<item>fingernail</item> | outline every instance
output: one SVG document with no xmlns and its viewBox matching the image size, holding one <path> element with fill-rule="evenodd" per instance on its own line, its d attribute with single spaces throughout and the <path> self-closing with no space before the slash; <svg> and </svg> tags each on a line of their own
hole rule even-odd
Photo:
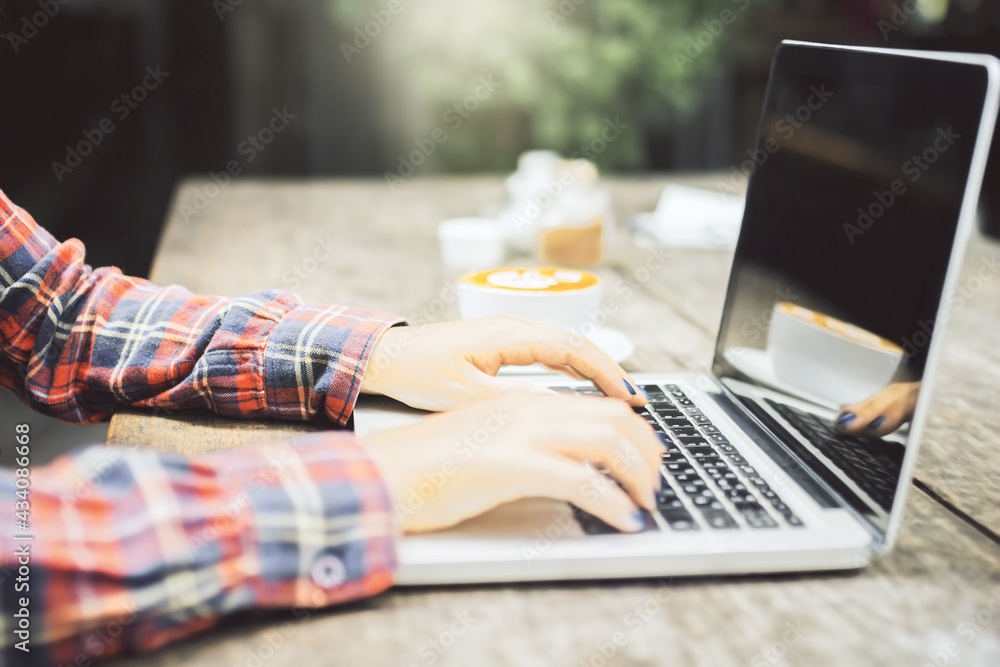
<svg viewBox="0 0 1000 667">
<path fill-rule="evenodd" d="M 844 412 L 839 415 L 836 422 L 837 426 L 842 427 L 846 427 L 852 424 L 856 419 L 856 415 L 852 412 Z"/>
<path fill-rule="evenodd" d="M 640 394 L 644 397 L 648 403 L 651 399 L 650 395 L 641 387 L 637 387 Z"/>
<path fill-rule="evenodd" d="M 636 530 L 639 530 L 645 527 L 646 523 L 645 517 L 644 513 L 640 510 L 637 509 L 633 511 L 632 517 Z"/>
<path fill-rule="evenodd" d="M 880 415 L 869 423 L 867 428 L 871 430 L 876 430 L 885 422 L 885 417 Z"/>
<path fill-rule="evenodd" d="M 635 389 L 633 387 L 628 381 L 623 378 L 623 383 L 624 385 L 631 395 L 635 396 L 637 393 Z"/>
</svg>

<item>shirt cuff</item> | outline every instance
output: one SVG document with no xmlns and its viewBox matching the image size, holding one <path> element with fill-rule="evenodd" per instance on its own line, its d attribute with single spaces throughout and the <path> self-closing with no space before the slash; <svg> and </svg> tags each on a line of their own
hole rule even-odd
<svg viewBox="0 0 1000 667">
<path fill-rule="evenodd" d="M 384 332 L 393 326 L 406 323 L 403 318 L 387 313 L 340 306 L 305 306 L 297 306 L 285 313 L 269 335 L 264 351 L 264 389 L 268 415 L 284 419 L 309 419 L 322 410 L 333 421 L 342 426 L 347 425 L 360 392 L 361 382 L 375 346 Z"/>
<path fill-rule="evenodd" d="M 396 563 L 395 542 L 398 534 L 390 497 L 376 466 L 362 445 L 352 436 L 328 432 L 296 440 L 295 444 L 263 448 L 260 453 L 268 459 L 249 470 L 230 476 L 233 502 L 246 507 L 240 568 L 246 576 L 242 585 L 244 593 L 236 597 L 250 599 L 254 608 L 277 607 L 299 609 L 311 609 L 380 593 L 392 584 Z"/>
</svg>

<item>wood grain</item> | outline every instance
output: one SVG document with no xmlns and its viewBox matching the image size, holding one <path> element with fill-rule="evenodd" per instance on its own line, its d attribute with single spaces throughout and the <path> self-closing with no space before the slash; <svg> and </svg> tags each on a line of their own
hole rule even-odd
<svg viewBox="0 0 1000 667">
<path fill-rule="evenodd" d="M 861 574 L 679 580 L 656 599 L 657 582 L 562 584 L 399 590 L 349 607 L 312 613 L 305 618 L 280 614 L 238 623 L 124 665 L 247 665 L 268 652 L 267 640 L 283 622 L 291 622 L 292 635 L 261 664 L 482 665 L 726 665 L 731 664 L 994 665 L 1000 655 L 999 614 L 991 615 L 991 625 L 974 625 L 994 599 L 1000 604 L 1000 548 L 918 490 L 912 490 L 903 533 L 896 550 Z M 418 179 L 390 192 L 383 181 L 239 181 L 222 190 L 195 216 L 181 213 L 207 182 L 194 179 L 180 184 L 154 265 L 153 281 L 182 284 L 197 292 L 236 295 L 273 287 L 293 289 L 309 301 L 345 303 L 401 313 L 417 323 L 457 318 L 452 274 L 438 261 L 435 225 L 445 217 L 496 212 L 504 197 L 501 178 Z M 1000 383 L 1000 282 L 990 278 L 954 313 L 917 475 L 934 490 L 994 530 L 1000 530 L 1000 447 L 998 442 Z M 601 275 L 614 302 L 610 325 L 629 332 L 637 349 L 624 365 L 631 370 L 705 370 L 710 362 L 731 259 L 727 252 L 661 251 L 633 246 L 618 232 Z M 205 413 L 156 414 L 127 410 L 113 417 L 108 441 L 192 453 L 242 446 L 328 427 L 328 423 L 282 423 L 224 419 Z M 666 178 L 611 180 L 618 221 L 654 207 Z M 968 282 L 998 250 L 979 238 L 973 242 L 963 280 Z M 433 639 L 447 640 L 451 624 L 466 611 L 475 622 L 441 654 L 428 647 Z M 618 632 L 626 639 L 609 661 L 595 652 Z M 637 625 L 636 605 L 657 609 Z M 711 185 L 713 180 L 694 176 L 686 182 Z M 957 654 L 940 657 L 951 641 Z"/>
</svg>

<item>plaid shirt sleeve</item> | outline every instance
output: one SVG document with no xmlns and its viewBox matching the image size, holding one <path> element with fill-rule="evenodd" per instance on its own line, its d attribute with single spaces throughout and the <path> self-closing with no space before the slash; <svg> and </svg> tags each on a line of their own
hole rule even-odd
<svg viewBox="0 0 1000 667">
<path fill-rule="evenodd" d="M 228 416 L 305 420 L 322 410 L 332 420 L 344 426 L 351 415 L 372 350 L 385 329 L 403 321 L 394 315 L 347 307 L 304 305 L 296 295 L 281 291 L 265 291 L 234 299 L 193 295 L 181 287 L 158 287 L 144 280 L 125 276 L 115 267 L 94 269 L 84 263 L 84 248 L 77 239 L 59 243 L 0 191 L 0 388 L 12 390 L 37 410 L 68 421 L 91 422 L 105 418 L 114 408 L 128 405 L 171 409 L 201 407 Z"/>
<path fill-rule="evenodd" d="M 395 522 L 388 495 L 372 460 L 351 434 L 327 432 L 284 443 L 186 458 L 159 452 L 96 445 L 30 472 L 28 526 L 15 524 L 16 477 L 11 470 L 0 470 L 0 545 L 3 567 L 0 571 L 0 664 L 76 665 L 123 652 L 145 651 L 212 626 L 229 613 L 260 608 L 292 608 L 292 623 L 308 617 L 313 609 L 377 593 L 390 586 L 395 566 Z M 28 598 L 28 636 L 16 615 L 23 597 Z M 16 648 L 27 637 L 29 653 Z"/>
</svg>

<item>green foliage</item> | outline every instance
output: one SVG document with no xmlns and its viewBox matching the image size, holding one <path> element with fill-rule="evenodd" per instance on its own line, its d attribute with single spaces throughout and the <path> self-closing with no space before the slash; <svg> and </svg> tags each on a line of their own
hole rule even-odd
<svg viewBox="0 0 1000 667">
<path fill-rule="evenodd" d="M 634 169 L 644 164 L 645 129 L 668 125 L 674 117 L 696 111 L 716 65 L 751 22 L 749 15 L 769 0 L 403 0 L 399 10 L 360 56 L 374 58 L 391 102 L 404 105 L 428 132 L 448 109 L 471 93 L 478 77 L 492 75 L 500 86 L 435 152 L 428 164 L 435 170 L 509 170 L 520 152 L 530 148 L 548 148 L 570 156 L 600 136 L 608 117 L 630 125 L 596 157 L 603 169 Z M 387 8 L 388 0 L 329 0 L 332 18 L 349 32 L 373 20 L 373 13 Z M 399 153 L 412 148 L 412 138 L 399 147 Z M 704 47 L 692 46 L 699 37 Z"/>
</svg>

